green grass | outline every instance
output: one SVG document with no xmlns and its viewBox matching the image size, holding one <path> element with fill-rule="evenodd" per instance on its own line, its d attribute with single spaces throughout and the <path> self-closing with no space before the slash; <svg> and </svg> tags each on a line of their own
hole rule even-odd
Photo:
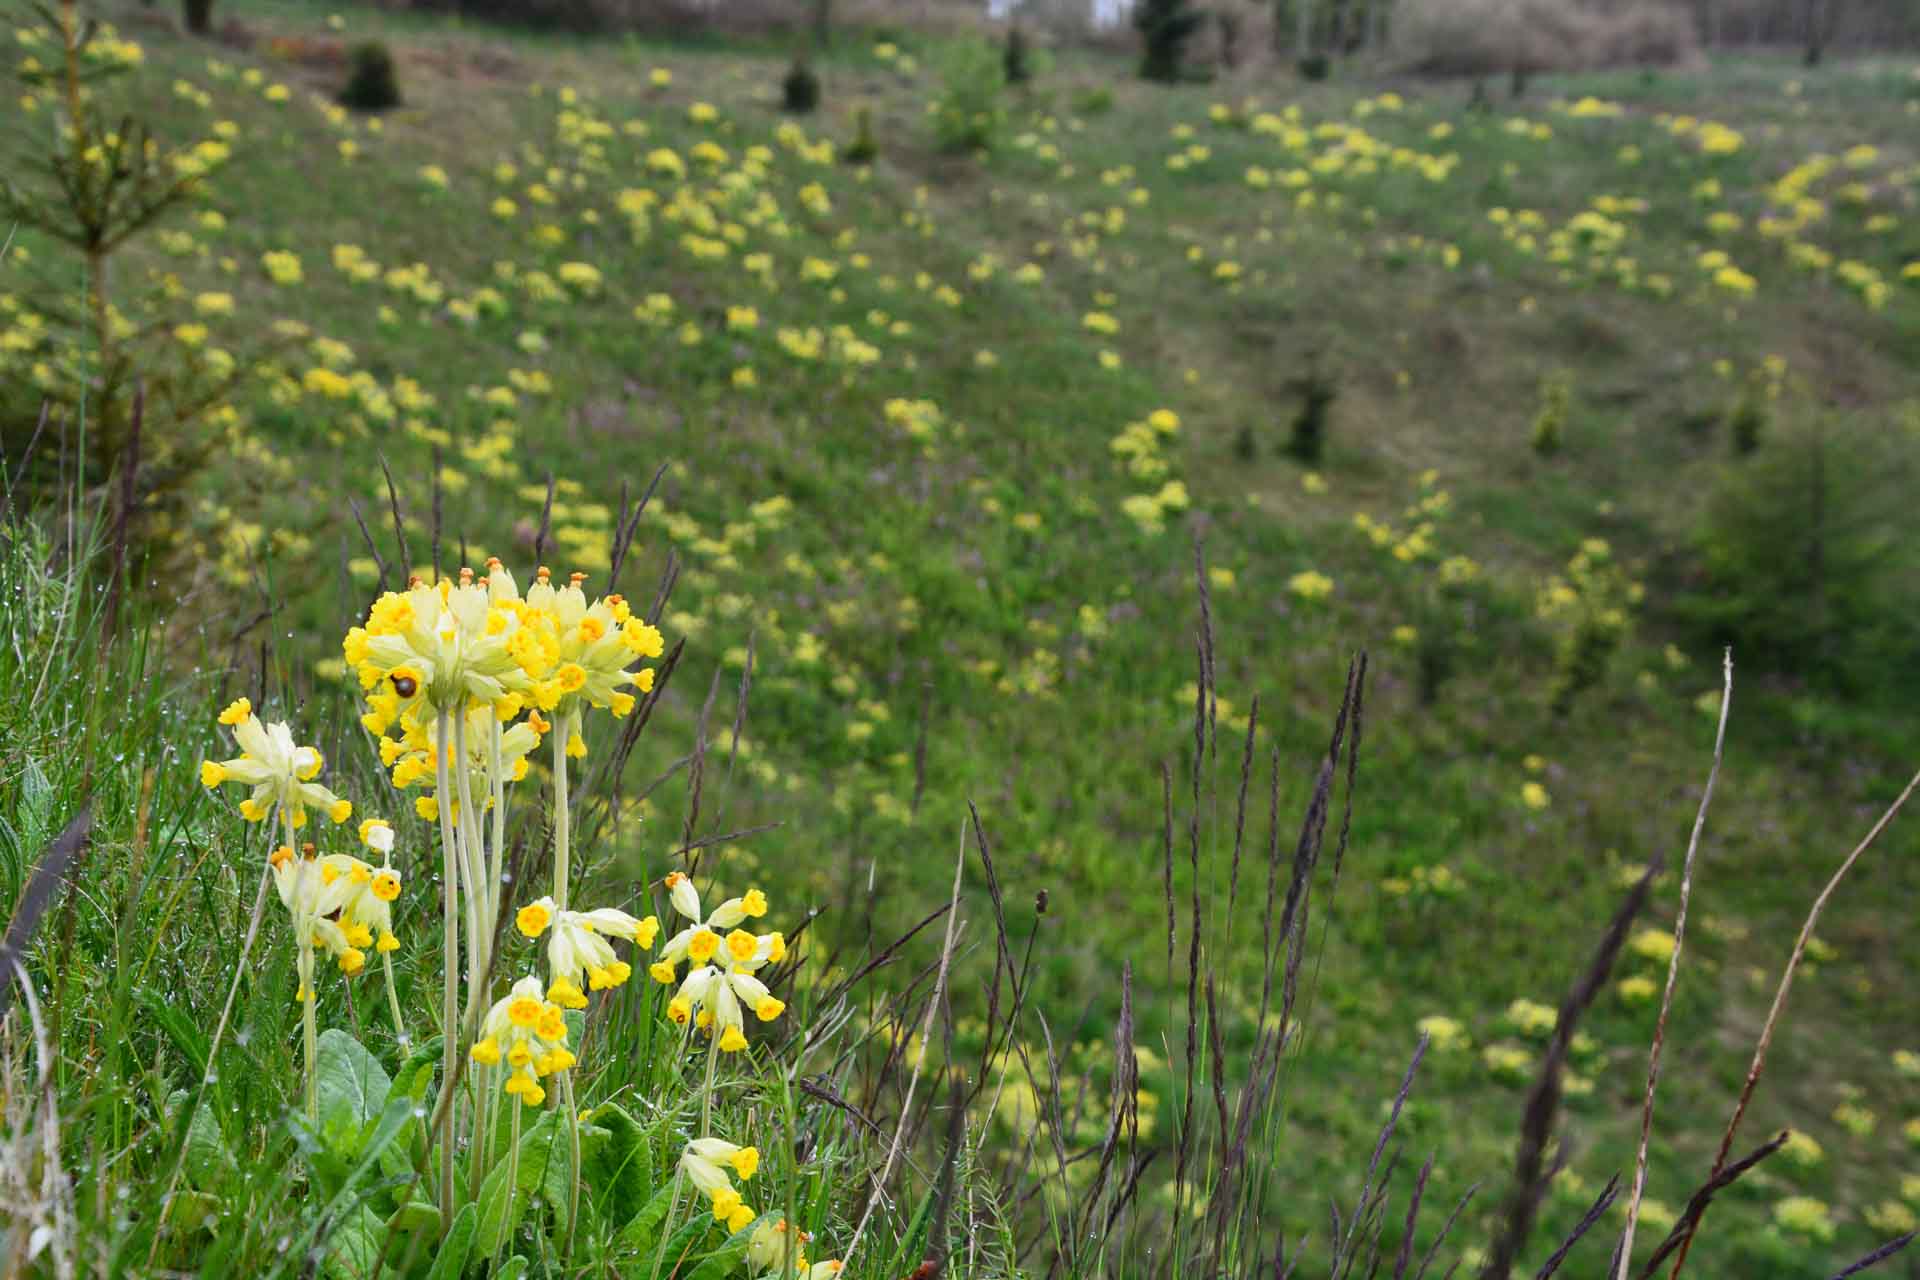
<svg viewBox="0 0 1920 1280">
<path fill-rule="evenodd" d="M 1133 962 L 1153 1096 L 1156 1142 L 1169 1142 L 1180 1104 L 1186 937 L 1166 970 L 1158 762 L 1170 760 L 1184 831 L 1197 613 L 1190 535 L 1204 530 L 1218 663 L 1223 712 L 1200 874 L 1228 1047 L 1242 1061 L 1257 1031 L 1264 762 L 1238 903 L 1225 895 L 1241 716 L 1260 695 L 1259 761 L 1277 749 L 1284 858 L 1352 649 L 1374 655 L 1345 883 L 1318 930 L 1309 1033 L 1292 1061 L 1264 1228 L 1319 1239 L 1329 1193 L 1348 1200 L 1422 1016 L 1459 1018 L 1472 1049 L 1431 1055 L 1401 1136 L 1436 1158 L 1433 1204 L 1490 1179 L 1457 1241 L 1483 1247 L 1512 1155 L 1524 1085 L 1487 1067 L 1481 1048 L 1528 1041 L 1502 1017 L 1515 998 L 1557 1005 L 1635 865 L 1679 852 L 1709 760 L 1718 653 L 1674 624 L 1667 590 L 1728 447 L 1676 424 L 1719 409 L 1768 354 L 1788 361 L 1782 416 L 1832 401 L 1877 424 L 1915 397 L 1920 291 L 1897 276 L 1919 244 L 1909 85 L 1898 71 L 1735 64 L 1698 77 L 1592 76 L 1541 86 L 1519 112 L 1553 136 L 1522 136 L 1448 86 L 1402 86 L 1403 108 L 1354 112 L 1372 85 L 1163 90 L 1121 82 L 1112 111 L 1076 119 L 1069 104 L 1114 69 L 1073 60 L 1011 106 L 1006 143 L 987 159 L 938 153 L 925 112 L 941 51 L 908 43 L 910 74 L 856 46 L 822 61 L 827 107 L 806 135 L 849 140 L 856 103 L 873 104 L 882 157 L 870 173 L 809 161 L 775 138 L 781 52 L 509 35 L 351 9 L 345 33 L 393 42 L 408 103 L 376 132 L 316 108 L 333 75 L 140 30 L 149 62 L 129 90 L 171 139 L 237 121 L 236 157 L 206 193 L 225 229 L 131 252 L 124 279 L 233 293 L 237 317 L 206 323 L 239 358 L 281 318 L 342 342 L 388 394 L 410 377 L 435 399 L 384 421 L 361 404 L 246 385 L 232 451 L 193 487 L 158 588 L 152 652 L 116 678 L 144 711 L 46 722 L 4 760 L 10 867 L 22 868 L 90 781 L 136 793 L 139 760 L 156 766 L 155 810 L 213 851 L 176 886 L 169 858 L 144 865 L 139 913 L 176 892 L 230 936 L 241 833 L 193 793 L 219 697 L 262 686 L 305 720 L 369 805 L 397 813 L 347 715 L 335 640 L 375 589 L 349 496 L 388 560 L 427 565 L 434 452 L 441 458 L 442 568 L 491 553 L 528 567 L 549 473 L 558 487 L 548 561 L 603 577 L 617 498 L 672 463 L 619 586 L 643 602 L 671 544 L 685 567 L 664 624 L 689 654 L 627 780 L 629 795 L 684 753 L 712 686 L 715 751 L 725 748 L 747 644 L 756 656 L 747 728 L 713 832 L 783 823 L 721 854 L 722 875 L 823 911 L 817 936 L 848 946 L 892 935 L 945 897 L 952 834 L 971 798 L 992 835 L 1017 937 L 1045 889 L 1034 993 L 1073 1076 L 1104 1090 L 1121 961 Z M 1674 1207 L 1703 1176 L 1804 905 L 1912 761 L 1911 705 L 1857 704 L 1742 665 L 1668 1054 L 1649 1194 Z M 1769 1165 L 1718 1208 L 1696 1259 L 1703 1274 L 1841 1264 L 1886 1236 L 1862 1215 L 1899 1194 L 1915 1098 L 1891 1059 L 1911 1024 L 1913 836 L 1897 826 L 1838 901 L 1821 935 L 1835 953 L 1802 983 L 1747 1133 L 1791 1124 L 1827 1149 L 1817 1166 Z M 1652 593 L 1606 680 L 1560 721 L 1547 712 L 1558 631 L 1534 617 L 1534 593 L 1589 537 L 1604 537 Z M 1807 238 L 1875 267 L 1892 291 L 1879 311 L 1836 281 L 1796 272 L 1754 228 L 1765 186 L 1805 157 L 1873 142 L 1871 210 L 1896 219 L 1885 233 L 1839 204 Z M 1586 1194 L 1631 1161 L 1652 1011 L 1607 992 L 1590 1018 L 1565 1132 Z M 106 1031 L 138 1030 L 142 1054 L 103 1077 L 101 1149 L 121 1150 L 149 1113 L 132 1098 L 186 1082 L 158 1007 L 202 1019 L 224 991 L 224 948 L 158 983 L 137 970 Z M 1405 166 L 1314 177 L 1315 207 L 1245 181 L 1249 165 L 1280 175 L 1330 148 L 1209 122 L 1207 106 L 1248 94 L 1457 165 L 1438 183 Z M 1623 221 L 1637 288 L 1519 249 L 1487 214 L 1531 209 L 1557 227 L 1604 194 L 1648 201 Z M 609 887 L 659 875 L 680 842 L 686 805 L 676 784 L 639 801 L 590 868 Z M 1318 493 L 1281 451 L 1306 353 L 1320 351 L 1340 387 Z M 723 261 L 696 261 L 682 236 L 724 233 L 665 213 L 677 184 L 645 167 L 666 146 L 740 236 Z M 1403 565 L 1352 528 L 1358 511 L 1407 531 L 1411 504 L 1445 491 L 1431 558 Z M 1181 418 L 1152 479 L 1130 477 L 1109 441 L 1163 406 Z M 432 305 L 333 269 L 341 243 L 389 268 L 424 263 L 446 294 Z M 1576 409 L 1557 459 L 1527 449 L 1543 377 L 1571 372 Z M 872 365 L 784 353 L 774 331 L 843 325 L 879 352 Z M 731 205 L 690 153 L 699 141 L 772 155 Z M 1454 673 L 1427 707 L 1400 625 L 1449 631 Z M 1797 1192 L 1834 1204 L 1838 1238 L 1805 1242 L 1770 1226 L 1773 1203 Z M 1716 160 L 1656 122 L 1659 111 L 1706 113 L 1747 135 L 1740 152 Z M 599 269 L 600 291 L 540 302 L 519 281 L 573 260 Z M 327 36 L 307 9 L 255 3 L 230 8 L 260 35 Z M 129 940 L 101 919 L 68 948 L 112 983 Z M 1145 533 L 1121 503 L 1183 480 L 1193 507 Z M 1760 282 L 1750 301 L 1716 292 L 1694 260 L 1720 247 Z M 1715 240 L 1693 187 L 1711 176 L 1745 229 Z M 1622 119 L 1574 119 L 1545 101 L 1593 92 L 1626 104 Z M 890 399 L 934 401 L 940 425 L 920 440 L 887 415 Z M 1461 553 L 1485 571 L 1469 589 L 1438 594 L 1432 564 Z M 29 271 L 66 269 L 53 247 L 23 234 L 31 259 L 0 283 L 25 298 Z M 264 1169 L 285 1163 L 253 1094 L 239 1102 Z M 1019 1152 L 1019 1126 L 979 1115 L 990 1166 Z M 275 248 L 302 256 L 305 284 L 275 288 L 257 263 Z M 1571 1184 L 1550 1200 L 1540 1239 L 1567 1230 L 1586 1204 Z M 379 460 L 392 463 L 411 541 L 394 548 Z M 292 1045 L 289 1005 L 259 1000 L 260 1042 Z M 617 193 L 643 187 L 661 196 L 636 243 Z M 462 322 L 444 304 L 497 288 L 508 312 Z M 484 403 L 517 370 L 545 373 L 553 390 Z M 316 359 L 287 342 L 261 357 L 297 381 Z M 1855 1093 L 1879 1123 L 1856 1137 L 1832 1117 Z M 297 90 L 277 107 L 238 77 L 253 67 Z M 676 304 L 659 328 L 631 314 L 653 292 Z M 1307 569 L 1334 580 L 1325 602 L 1289 590 Z M 1670 928 L 1678 880 L 1661 881 L 1653 923 Z M 1458 890 L 1394 892 L 1442 867 Z M 568 110 L 613 126 L 601 139 L 568 132 Z M 1210 157 L 1176 172 L 1166 157 L 1197 142 Z M 728 332 L 732 306 L 756 307 L 758 329 Z M 170 88 L 180 77 L 212 95 L 203 111 Z M 817 182 L 832 209 L 809 212 L 800 191 Z M 1111 337 L 1083 327 L 1093 310 L 1119 320 Z M 767 252 L 777 285 L 741 267 Z M 963 966 L 991 962 L 977 932 Z"/>
</svg>

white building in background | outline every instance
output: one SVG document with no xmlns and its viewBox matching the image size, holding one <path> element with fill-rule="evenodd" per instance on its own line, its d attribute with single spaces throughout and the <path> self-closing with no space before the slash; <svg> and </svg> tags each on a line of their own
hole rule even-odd
<svg viewBox="0 0 1920 1280">
<path fill-rule="evenodd" d="M 1110 27 L 1124 23 L 1131 9 L 1132 0 L 1077 0 L 1084 7 L 1092 25 L 1096 27 Z M 1043 6 L 1031 0 L 986 0 L 988 16 L 995 20 L 1003 20 L 1020 9 L 1032 10 Z M 1066 8 L 1059 0 L 1043 1 L 1047 7 Z"/>
</svg>

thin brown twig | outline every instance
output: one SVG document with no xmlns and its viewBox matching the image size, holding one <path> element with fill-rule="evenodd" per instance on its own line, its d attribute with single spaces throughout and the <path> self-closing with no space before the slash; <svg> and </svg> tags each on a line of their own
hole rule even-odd
<svg viewBox="0 0 1920 1280">
<path fill-rule="evenodd" d="M 1724 1169 L 1735 1136 L 1758 1084 L 1772 1039 L 1785 1006 L 1795 974 L 1825 906 L 1859 858 L 1873 845 L 1920 785 L 1920 770 L 1913 777 L 1868 833 L 1845 858 L 1814 902 L 1798 936 L 1760 1035 L 1746 1079 L 1722 1140 L 1712 1171 L 1715 1176 Z M 1676 1280 L 1683 1267 L 1699 1224 L 1697 1219 L 1679 1249 L 1670 1278 Z"/>
<path fill-rule="evenodd" d="M 1677 1223 L 1666 1239 L 1657 1247 L 1639 1272 L 1639 1280 L 1650 1280 L 1666 1257 L 1677 1248 L 1708 1203 L 1722 1190 L 1731 1185 L 1751 1169 L 1780 1150 L 1791 1137 L 1791 1131 L 1783 1130 L 1771 1140 L 1712 1177 L 1690 1197 Z"/>
<path fill-rule="evenodd" d="M 1724 737 L 1730 711 L 1732 678 L 1731 648 L 1723 651 L 1723 690 L 1711 768 L 1696 815 L 1683 865 L 1678 912 L 1664 993 L 1651 1045 L 1642 1117 L 1642 1127 L 1615 1280 L 1626 1280 L 1631 1263 L 1634 1239 L 1646 1184 L 1653 1117 L 1663 1048 L 1684 945 L 1697 851 L 1723 758 Z"/>
<path fill-rule="evenodd" d="M 933 998 L 929 1000 L 921 1018 L 920 1033 L 920 1051 L 915 1061 L 892 1141 L 885 1161 L 843 1257 L 847 1262 L 853 1258 L 863 1234 L 885 1190 L 900 1151 L 922 1067 L 925 1061 L 933 1014 L 944 996 L 955 944 L 959 902 L 966 856 L 967 838 L 966 820 L 963 818 L 952 893 L 948 909 L 947 925 Z"/>
<path fill-rule="evenodd" d="M 404 521 L 402 516 L 395 483 L 387 460 L 382 453 L 379 458 L 388 493 L 390 510 L 395 532 L 398 556 L 395 562 L 399 567 L 399 582 L 404 587 L 411 578 L 411 560 L 406 538 Z"/>
</svg>

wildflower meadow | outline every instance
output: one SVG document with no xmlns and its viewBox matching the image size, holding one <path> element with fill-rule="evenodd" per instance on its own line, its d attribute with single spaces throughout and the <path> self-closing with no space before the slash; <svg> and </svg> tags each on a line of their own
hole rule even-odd
<svg viewBox="0 0 1920 1280">
<path fill-rule="evenodd" d="M 1780 1276 L 1900 1275 L 1920 1225 L 1920 819 L 1907 808 L 1920 779 L 1920 33 L 1898 4 L 1691 12 L 1517 6 L 1484 24 L 1423 1 L 1238 5 L 1146 0 L 1116 24 L 1048 4 L 317 6 L 285 0 L 0 0 L 0 483 L 0 1271 L 9 1276 L 638 1277 L 642 1280 Z"/>
</svg>

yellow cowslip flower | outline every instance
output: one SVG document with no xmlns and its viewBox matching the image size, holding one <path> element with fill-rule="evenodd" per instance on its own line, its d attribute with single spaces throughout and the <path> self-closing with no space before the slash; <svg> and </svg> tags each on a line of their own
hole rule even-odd
<svg viewBox="0 0 1920 1280">
<path fill-rule="evenodd" d="M 364 845 L 382 856 L 378 868 L 350 855 L 332 854 L 321 859 L 321 878 L 329 887 L 343 880 L 346 886 L 339 908 L 338 922 L 349 943 L 356 948 L 371 947 L 382 955 L 398 949 L 400 943 L 392 931 L 391 906 L 401 892 L 402 880 L 390 863 L 394 839 L 393 827 L 381 819 L 368 819 L 360 824 L 360 837 Z"/>
<path fill-rule="evenodd" d="M 338 899 L 337 925 L 353 948 L 371 947 L 383 954 L 397 949 L 400 945 L 391 928 L 391 904 L 398 896 L 402 888 L 399 874 L 389 866 L 374 867 L 351 855 L 331 854 L 319 859 L 321 881 L 330 892 L 330 901 Z"/>
<path fill-rule="evenodd" d="M 423 785 L 430 794 L 436 789 L 438 774 L 438 717 L 421 715 L 418 707 L 402 710 L 398 695 L 385 687 L 368 699 L 369 710 L 362 716 L 362 725 L 379 735 L 380 760 L 391 770 L 392 785 L 403 790 Z M 491 706 L 471 706 L 467 712 L 467 767 L 474 794 L 491 807 L 493 752 L 490 730 L 496 722 L 518 715 L 524 695 L 511 694 Z M 521 781 L 528 772 L 527 758 L 552 726 L 535 712 L 501 732 L 498 747 L 502 783 Z M 396 726 L 400 731 L 400 737 L 385 736 Z"/>
<path fill-rule="evenodd" d="M 288 913 L 299 947 L 297 966 L 299 984 L 296 999 L 305 1002 L 314 999 L 314 949 L 322 948 L 335 958 L 342 972 L 350 976 L 364 968 L 366 954 L 354 941 L 356 936 L 335 917 L 365 882 L 343 873 L 335 859 L 318 858 L 310 843 L 298 857 L 289 846 L 281 846 L 269 859 L 279 899 Z"/>
<path fill-rule="evenodd" d="M 1288 582 L 1289 589 L 1296 595 L 1306 600 L 1316 600 L 1323 599 L 1331 595 L 1334 589 L 1334 582 L 1325 575 L 1313 570 L 1307 570 L 1293 575 Z"/>
<path fill-rule="evenodd" d="M 392 718 L 424 701 L 437 712 L 479 702 L 492 707 L 516 693 L 523 693 L 548 672 L 556 655 L 541 619 L 518 600 L 512 579 L 497 561 L 489 561 L 490 577 L 477 583 L 470 569 L 462 568 L 458 585 L 445 579 L 431 587 L 416 580 L 406 592 L 389 592 L 372 605 L 365 627 L 352 627 L 342 643 L 345 660 L 358 672 L 363 688 L 370 691 L 385 683 L 395 700 Z"/>
<path fill-rule="evenodd" d="M 295 829 L 305 825 L 308 804 L 321 809 L 336 823 L 347 821 L 352 811 L 351 803 L 312 781 L 323 767 L 323 758 L 315 748 L 295 745 L 290 728 L 284 723 L 263 724 L 253 713 L 249 699 L 241 698 L 230 704 L 219 716 L 220 723 L 230 728 L 242 754 L 232 760 L 202 762 L 200 775 L 202 784 L 213 789 L 227 782 L 238 782 L 252 787 L 250 795 L 240 803 L 241 816 L 249 821 L 263 821 L 278 807 Z"/>
<path fill-rule="evenodd" d="M 300 284 L 304 279 L 302 263 L 298 256 L 290 252 L 275 250 L 262 255 L 262 266 L 276 285 L 291 286 Z"/>
<path fill-rule="evenodd" d="M 746 1049 L 743 1009 L 751 1008 L 760 1021 L 773 1021 L 786 1007 L 755 975 L 765 965 L 783 960 L 787 952 L 783 933 L 756 935 L 735 927 L 747 919 L 766 914 L 766 897 L 757 888 L 740 897 L 726 900 L 703 920 L 698 897 L 689 878 L 675 871 L 666 882 L 675 910 L 693 922 L 666 943 L 660 960 L 648 969 L 657 982 L 674 983 L 680 959 L 689 960 L 691 967 L 668 1006 L 669 1019 L 680 1025 L 693 1023 L 720 1036 L 718 1047 L 728 1053 Z"/>
<path fill-rule="evenodd" d="M 542 566 L 526 595 L 525 606 L 544 620 L 545 632 L 551 641 L 552 665 L 531 684 L 531 695 L 539 709 L 567 716 L 586 706 L 609 709 L 617 717 L 628 715 L 637 701 L 626 685 L 646 693 L 653 688 L 654 673 L 652 668 L 626 669 L 634 658 L 658 658 L 665 650 L 660 631 L 633 615 L 625 599 L 615 593 L 589 604 L 582 586 L 585 574 L 573 574 L 567 587 L 552 587 L 549 571 Z"/>
<path fill-rule="evenodd" d="M 790 1229 L 785 1217 L 777 1219 L 760 1219 L 747 1245 L 746 1258 L 750 1271 L 756 1275 L 773 1269 L 784 1275 L 798 1268 L 803 1275 L 806 1270 L 804 1249 L 812 1239 L 811 1233 L 798 1229 Z"/>
<path fill-rule="evenodd" d="M 503 1088 L 508 1095 L 519 1097 L 525 1106 L 536 1106 L 545 1100 L 545 1088 L 538 1082 L 546 1076 L 573 1066 L 577 1060 L 567 1046 L 568 1033 L 563 1010 L 557 1005 L 542 999 L 539 978 L 530 974 L 516 982 L 508 994 L 492 1006 L 482 1024 L 481 1033 L 469 1052 L 473 1062 L 492 1067 L 504 1060 L 509 1068 Z"/>
<path fill-rule="evenodd" d="M 709 1198 L 715 1219 L 727 1224 L 729 1231 L 738 1232 L 753 1222 L 756 1215 L 745 1203 L 732 1181 L 736 1175 L 742 1184 L 751 1180 L 758 1168 L 759 1154 L 756 1148 L 744 1147 L 716 1138 L 690 1140 L 679 1162 L 681 1170 L 698 1192 Z"/>
<path fill-rule="evenodd" d="M 546 998 L 566 1008 L 585 1008 L 588 1002 L 580 984 L 584 973 L 589 990 L 605 990 L 622 984 L 631 976 L 631 966 L 617 958 L 607 937 L 625 938 L 643 949 L 653 946 L 660 924 L 655 916 L 639 919 L 617 909 L 603 908 L 585 912 L 560 909 L 550 895 L 521 908 L 516 916 L 516 926 L 523 935 L 534 940 L 551 927 L 554 933 L 548 944 L 550 982 Z"/>
</svg>

